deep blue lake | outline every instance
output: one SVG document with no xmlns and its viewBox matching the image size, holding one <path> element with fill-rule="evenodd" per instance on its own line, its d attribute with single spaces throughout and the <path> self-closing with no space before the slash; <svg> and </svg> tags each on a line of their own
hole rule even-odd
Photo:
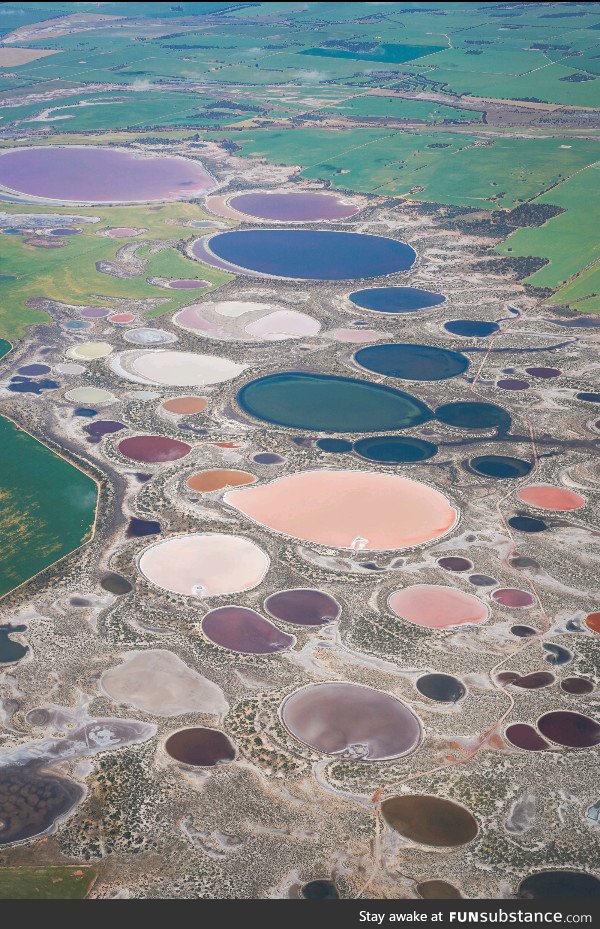
<svg viewBox="0 0 600 929">
<path fill-rule="evenodd" d="M 266 376 L 250 382 L 239 390 L 237 400 L 242 410 L 254 417 L 274 424 L 302 429 L 335 432 L 355 432 L 390 431 L 414 426 L 432 418 L 432 411 L 418 399 L 400 390 L 352 378 L 300 372 L 286 372 Z"/>
<path fill-rule="evenodd" d="M 376 287 L 353 292 L 348 296 L 351 302 L 362 308 L 377 312 L 388 313 L 408 313 L 438 305 L 445 302 L 445 296 L 431 291 L 410 287 Z"/>
<path fill-rule="evenodd" d="M 504 479 L 513 479 L 522 477 L 528 474 L 532 468 L 532 464 L 525 460 L 508 456 L 496 455 L 486 455 L 482 456 L 478 456 L 470 460 L 469 464 L 474 471 L 479 474 L 490 477 Z"/>
<path fill-rule="evenodd" d="M 416 344 L 389 343 L 364 347 L 355 353 L 354 358 L 361 367 L 378 374 L 410 380 L 423 381 L 442 380 L 456 376 L 467 370 L 470 362 L 465 356 L 458 352 L 432 346 Z"/>
<path fill-rule="evenodd" d="M 508 412 L 495 404 L 475 401 L 460 401 L 446 404 L 437 408 L 435 416 L 441 422 L 451 426 L 467 429 L 484 429 L 497 427 L 499 432 L 507 432 L 511 425 L 511 418 Z"/>
<path fill-rule="evenodd" d="M 487 337 L 498 331 L 500 327 L 497 323 L 493 322 L 470 320 L 452 320 L 445 323 L 444 328 L 451 333 L 459 336 L 472 338 L 483 337 Z"/>
<path fill-rule="evenodd" d="M 410 269 L 417 256 L 413 249 L 405 243 L 387 237 L 345 232 L 277 229 L 273 230 L 254 229 L 221 233 L 211 238 L 208 244 L 211 252 L 219 258 L 241 268 L 271 276 L 301 279 L 324 280 L 349 280 L 376 277 Z"/>
<path fill-rule="evenodd" d="M 386 464 L 414 462 L 426 460 L 436 454 L 438 449 L 435 444 L 413 437 L 377 436 L 359 440 L 354 445 L 354 449 L 359 456 L 370 461 Z"/>
</svg>

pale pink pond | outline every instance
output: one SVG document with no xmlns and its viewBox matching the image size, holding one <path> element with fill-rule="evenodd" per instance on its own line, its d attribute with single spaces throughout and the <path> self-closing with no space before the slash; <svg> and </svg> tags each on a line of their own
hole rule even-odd
<svg viewBox="0 0 600 929">
<path fill-rule="evenodd" d="M 307 685 L 289 696 L 282 705 L 281 716 L 284 726 L 300 741 L 323 754 L 338 755 L 360 761 L 379 761 L 396 758 L 414 751 L 420 741 L 421 727 L 419 720 L 408 706 L 389 694 L 366 686 L 343 682 L 328 682 Z"/>
<path fill-rule="evenodd" d="M 320 470 L 301 472 L 275 480 L 270 483 L 231 491 L 224 495 L 224 502 L 262 525 L 295 538 L 330 547 L 360 550 L 392 550 L 420 544 L 442 536 L 455 526 L 459 513 L 440 492 L 425 484 L 394 475 L 373 472 Z"/>
<path fill-rule="evenodd" d="M 476 597 L 455 588 L 435 585 L 416 585 L 393 592 L 388 601 L 389 608 L 398 617 L 416 625 L 432 629 L 446 629 L 465 624 L 479 624 L 486 620 L 488 613 L 486 605 Z"/>
<path fill-rule="evenodd" d="M 217 533 L 195 533 L 188 535 L 173 537 L 157 542 L 145 549 L 138 561 L 139 570 L 146 579 L 162 589 L 181 594 L 199 597 L 219 596 L 249 590 L 261 583 L 269 567 L 269 558 L 259 547 L 246 538 L 233 535 Z"/>
<path fill-rule="evenodd" d="M 579 509 L 585 505 L 586 501 L 585 497 L 569 489 L 547 484 L 538 484 L 525 487 L 517 492 L 517 497 L 523 502 L 538 508 L 553 511 L 569 511 Z"/>
<path fill-rule="evenodd" d="M 123 149 L 77 146 L 51 146 L 12 149 L 0 155 L 0 184 L 12 190 L 31 196 L 62 201 L 100 203 L 126 203 L 192 199 L 214 186 L 214 181 L 199 161 L 173 156 L 149 156 Z"/>
</svg>

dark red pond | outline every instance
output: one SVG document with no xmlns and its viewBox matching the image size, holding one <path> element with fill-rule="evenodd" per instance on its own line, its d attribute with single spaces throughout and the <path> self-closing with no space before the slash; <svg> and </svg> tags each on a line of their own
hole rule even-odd
<svg viewBox="0 0 600 929">
<path fill-rule="evenodd" d="M 595 688 L 594 682 L 586 678 L 573 676 L 562 680 L 560 686 L 563 691 L 571 695 L 581 695 L 593 692 Z"/>
<path fill-rule="evenodd" d="M 265 609 L 275 619 L 296 625 L 315 626 L 326 624 L 337 620 L 341 613 L 341 608 L 337 601 L 330 595 L 314 589 L 292 589 L 270 595 L 265 601 Z"/>
<path fill-rule="evenodd" d="M 281 714 L 284 724 L 299 741 L 324 754 L 339 755 L 362 761 L 373 761 L 397 758 L 414 750 L 420 741 L 421 729 L 419 721 L 410 708 L 391 695 L 369 687 L 343 682 L 328 682 L 307 685 L 289 696 L 282 705 Z"/>
<path fill-rule="evenodd" d="M 253 654 L 270 654 L 292 648 L 296 637 L 283 632 L 260 614 L 250 608 L 235 606 L 224 606 L 215 609 L 206 614 L 202 621 L 202 629 L 207 638 L 218 645 L 240 653 Z"/>
<path fill-rule="evenodd" d="M 588 748 L 600 744 L 600 725 L 594 720 L 581 714 L 570 711 L 555 711 L 544 714 L 538 721 L 538 727 L 543 736 L 564 747 L 579 748 Z"/>
<path fill-rule="evenodd" d="M 552 673 L 543 671 L 529 673 L 523 676 L 519 676 L 511 682 L 512 686 L 524 689 L 538 689 L 550 686 L 556 681 L 555 677 Z"/>
<path fill-rule="evenodd" d="M 445 570 L 453 572 L 461 572 L 468 571 L 473 569 L 473 564 L 470 560 L 460 556 L 445 556 L 437 560 L 438 565 Z"/>
<path fill-rule="evenodd" d="M 516 723 L 508 726 L 505 732 L 506 737 L 509 742 L 520 749 L 532 751 L 540 751 L 549 748 L 549 743 L 544 740 L 539 734 L 535 728 L 530 725 L 522 723 Z"/>
<path fill-rule="evenodd" d="M 158 435 L 142 435 L 123 439 L 118 445 L 119 452 L 129 458 L 136 461 L 157 463 L 174 461 L 184 457 L 191 451 L 191 446 L 185 442 Z"/>
<path fill-rule="evenodd" d="M 203 727 L 195 727 L 181 730 L 169 736 L 165 744 L 165 749 L 170 756 L 180 762 L 195 766 L 213 766 L 231 762 L 235 760 L 236 750 L 234 745 L 225 733 L 219 730 Z"/>
</svg>

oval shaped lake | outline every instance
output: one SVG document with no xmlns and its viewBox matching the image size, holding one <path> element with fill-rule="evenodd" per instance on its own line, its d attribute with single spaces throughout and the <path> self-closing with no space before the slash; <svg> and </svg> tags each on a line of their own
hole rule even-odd
<svg viewBox="0 0 600 929">
<path fill-rule="evenodd" d="M 210 239 L 208 246 L 213 255 L 238 268 L 268 276 L 312 280 L 348 280 L 375 277 L 408 270 L 415 262 L 416 252 L 405 243 L 387 237 L 347 232 L 278 229 L 272 230 L 257 229 L 220 233 Z"/>
<path fill-rule="evenodd" d="M 407 343 L 387 343 L 366 347 L 356 352 L 354 358 L 357 364 L 369 371 L 391 377 L 409 380 L 422 381 L 442 380 L 457 376 L 467 370 L 470 361 L 459 352 L 427 345 Z"/>
<path fill-rule="evenodd" d="M 425 422 L 432 418 L 432 411 L 416 397 L 397 389 L 353 378 L 293 371 L 269 375 L 252 381 L 242 387 L 237 395 L 238 405 L 249 415 L 273 424 L 295 428 L 328 432 L 371 432 L 375 430 L 394 430 L 406 428 Z"/>
<path fill-rule="evenodd" d="M 445 535 L 458 521 L 458 512 L 443 494 L 428 485 L 395 475 L 374 472 L 343 470 L 335 471 L 319 470 L 295 473 L 262 485 L 255 485 L 227 492 L 223 498 L 225 503 L 261 525 L 300 540 L 330 547 L 357 550 L 387 550 L 410 547 Z"/>
<path fill-rule="evenodd" d="M 341 613 L 341 608 L 337 601 L 330 595 L 318 590 L 297 588 L 271 594 L 265 601 L 264 605 L 267 612 L 276 619 L 290 624 L 306 626 L 317 626 L 336 621 Z"/>
<path fill-rule="evenodd" d="M 168 738 L 165 744 L 165 750 L 175 760 L 191 766 L 213 766 L 231 762 L 235 760 L 236 751 L 235 747 L 226 734 L 219 730 L 203 727 L 195 727 L 177 731 Z"/>
<path fill-rule="evenodd" d="M 0 184 L 19 193 L 46 199 L 86 203 L 130 203 L 172 200 L 187 200 L 198 196 L 214 186 L 214 181 L 200 162 L 181 157 L 148 155 L 122 149 L 79 146 L 40 146 L 10 150 L 0 155 Z"/>
<path fill-rule="evenodd" d="M 389 826 L 406 838 L 421 844 L 434 847 L 455 847 L 469 843 L 477 836 L 478 825 L 473 815 L 465 808 L 447 799 L 428 795 L 405 795 L 393 797 L 383 801 L 381 808 L 382 815 Z"/>
<path fill-rule="evenodd" d="M 272 654 L 291 648 L 295 643 L 295 637 L 281 631 L 272 623 L 253 609 L 233 605 L 219 607 L 206 614 L 202 621 L 202 629 L 207 638 L 215 644 L 227 649 L 244 654 Z"/>
<path fill-rule="evenodd" d="M 359 208 L 354 204 L 343 202 L 339 196 L 333 193 L 285 191 L 281 192 L 263 192 L 239 194 L 229 200 L 229 204 L 234 210 L 256 218 L 286 222 L 308 222 L 318 220 L 332 220 L 345 218 L 355 215 Z"/>
<path fill-rule="evenodd" d="M 284 725 L 299 741 L 324 754 L 339 755 L 359 761 L 382 761 L 406 755 L 417 747 L 421 734 L 421 724 L 411 709 L 390 694 L 365 686 L 342 682 L 308 684 L 289 696 L 282 705 L 281 715 Z"/>
<path fill-rule="evenodd" d="M 408 313 L 441 304 L 446 300 L 444 295 L 412 287 L 379 287 L 355 291 L 349 295 L 349 300 L 357 306 L 371 311 L 385 313 Z"/>
</svg>

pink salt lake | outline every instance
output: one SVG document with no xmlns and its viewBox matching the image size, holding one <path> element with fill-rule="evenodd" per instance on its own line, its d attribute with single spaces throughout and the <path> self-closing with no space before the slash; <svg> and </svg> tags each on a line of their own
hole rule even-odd
<svg viewBox="0 0 600 929">
<path fill-rule="evenodd" d="M 571 490 L 548 484 L 537 484 L 521 488 L 517 493 L 517 497 L 523 502 L 538 508 L 553 511 L 569 511 L 579 509 L 585 505 L 586 501 L 585 497 Z"/>
<path fill-rule="evenodd" d="M 271 529 L 302 540 L 330 547 L 360 550 L 393 550 L 421 544 L 446 534 L 457 524 L 458 512 L 441 492 L 425 484 L 394 475 L 350 470 L 319 470 L 296 473 L 265 484 L 234 490 L 225 494 L 223 501 L 258 523 Z"/>
<path fill-rule="evenodd" d="M 388 605 L 392 612 L 400 618 L 417 625 L 432 629 L 446 629 L 465 624 L 479 624 L 486 620 L 488 613 L 486 605 L 480 600 L 472 595 L 451 587 L 432 585 L 415 585 L 394 592 L 389 596 Z"/>
</svg>

